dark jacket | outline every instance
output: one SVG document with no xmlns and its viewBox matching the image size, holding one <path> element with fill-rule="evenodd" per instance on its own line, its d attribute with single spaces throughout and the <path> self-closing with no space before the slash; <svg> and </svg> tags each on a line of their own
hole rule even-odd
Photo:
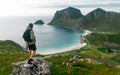
<svg viewBox="0 0 120 75">
<path fill-rule="evenodd" d="M 35 44 L 36 40 L 34 33 L 31 27 L 29 26 L 27 26 L 26 30 L 30 30 L 30 37 L 32 41 L 31 42 L 27 42 L 29 46 L 30 45 Z"/>
</svg>

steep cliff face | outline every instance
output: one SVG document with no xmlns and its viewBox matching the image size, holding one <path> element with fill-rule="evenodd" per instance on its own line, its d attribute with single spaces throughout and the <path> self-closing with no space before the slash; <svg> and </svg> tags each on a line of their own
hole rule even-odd
<svg viewBox="0 0 120 75">
<path fill-rule="evenodd" d="M 79 26 L 77 26 L 78 18 L 79 20 L 82 16 L 83 18 L 83 16 L 80 11 L 81 10 L 71 7 L 69 7 L 60 11 L 57 11 L 55 14 L 55 15 L 49 24 L 52 25 L 60 26 L 70 28 L 75 28 Z"/>
<path fill-rule="evenodd" d="M 120 26 L 120 13 L 106 11 L 100 8 L 98 8 L 96 9 L 84 16 L 81 14 L 80 10 L 75 8 L 70 7 L 65 9 L 64 9 L 60 11 L 57 11 L 54 16 L 54 17 L 50 23 L 48 24 L 52 25 L 64 27 L 68 28 L 77 29 L 84 29 L 96 31 L 107 31 L 120 32 L 119 30 Z"/>
</svg>

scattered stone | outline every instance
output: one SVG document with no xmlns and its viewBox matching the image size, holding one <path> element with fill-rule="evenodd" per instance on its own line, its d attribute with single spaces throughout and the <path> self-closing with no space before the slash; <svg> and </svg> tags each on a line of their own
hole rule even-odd
<svg viewBox="0 0 120 75">
<path fill-rule="evenodd" d="M 63 62 L 62 65 L 65 65 L 66 63 L 67 62 Z"/>
<path fill-rule="evenodd" d="M 73 65 L 69 62 L 63 62 L 62 65 L 65 66 L 70 66 Z"/>
<path fill-rule="evenodd" d="M 74 63 L 78 62 L 78 60 L 82 57 L 78 55 L 73 55 L 75 56 L 68 61 L 72 61 Z"/>
<path fill-rule="evenodd" d="M 83 60 L 87 62 L 85 63 L 92 63 L 92 59 L 90 58 L 86 58 Z"/>
<path fill-rule="evenodd" d="M 84 62 L 84 60 L 85 59 L 81 58 L 77 61 L 82 62 Z"/>
</svg>

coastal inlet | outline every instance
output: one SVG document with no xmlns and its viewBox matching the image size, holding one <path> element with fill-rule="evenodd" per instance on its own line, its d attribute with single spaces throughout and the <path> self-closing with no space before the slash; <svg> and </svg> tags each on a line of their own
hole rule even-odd
<svg viewBox="0 0 120 75">
<path fill-rule="evenodd" d="M 58 51 L 56 50 L 66 48 L 68 47 L 79 44 L 81 39 L 80 39 L 81 37 L 80 36 L 85 32 L 82 30 L 73 30 L 60 27 L 50 26 L 52 25 L 47 25 L 43 24 L 45 25 L 34 25 L 34 29 L 37 41 L 36 42 L 37 46 L 38 50 L 37 48 L 37 53 L 42 54 L 47 53 L 45 52 L 50 52 L 54 50 Z"/>
</svg>

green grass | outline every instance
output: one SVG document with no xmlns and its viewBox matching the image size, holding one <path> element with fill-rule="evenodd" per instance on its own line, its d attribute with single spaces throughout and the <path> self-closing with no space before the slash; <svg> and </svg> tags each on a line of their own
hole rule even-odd
<svg viewBox="0 0 120 75">
<path fill-rule="evenodd" d="M 120 63 L 120 54 L 117 55 L 111 58 L 111 60 L 113 60 Z"/>
<path fill-rule="evenodd" d="M 93 33 L 89 36 L 87 36 L 87 40 L 88 39 L 90 44 L 93 45 L 100 46 L 104 48 L 110 48 L 118 50 L 120 50 L 120 39 L 119 41 L 120 37 L 120 33 L 112 34 L 103 34 L 99 33 L 101 34 L 97 33 Z M 115 46 L 105 45 L 105 42 L 108 42 L 109 44 L 113 43 L 117 45 L 118 46 Z"/>
<path fill-rule="evenodd" d="M 0 41 L 0 75 L 7 75 L 11 74 L 13 69 L 14 65 L 11 64 L 14 62 L 22 61 L 28 58 L 28 56 L 26 52 L 27 51 L 24 51 L 22 47 L 18 44 L 10 40 L 6 40 L 4 41 Z"/>
<path fill-rule="evenodd" d="M 84 62 L 80 62 L 73 64 L 70 66 L 68 66 L 62 65 L 62 62 L 68 61 L 68 58 L 67 58 L 63 56 L 64 57 L 58 58 L 53 57 L 51 58 L 47 58 L 46 60 L 50 62 L 52 62 L 52 75 L 116 75 L 120 74 L 120 69 L 119 68 L 111 67 L 110 67 L 105 64 L 106 65 L 102 64 L 89 64 Z"/>
<path fill-rule="evenodd" d="M 104 53 L 110 53 L 105 50 L 108 48 L 100 47 L 96 49 Z"/>
<path fill-rule="evenodd" d="M 0 75 L 7 75 L 11 74 L 13 69 L 14 65 L 11 64 L 14 62 L 22 61 L 28 58 L 28 55 L 25 53 L 17 53 L 15 54 L 0 54 Z"/>
<path fill-rule="evenodd" d="M 109 58 L 113 56 L 112 54 L 104 52 L 98 50 L 99 46 L 92 45 L 88 45 L 87 47 L 80 51 L 80 55 L 82 55 L 86 57 L 97 58 Z"/>
<path fill-rule="evenodd" d="M 13 41 L 9 40 L 1 41 L 0 39 L 0 52 L 4 53 L 8 53 L 19 52 L 24 52 L 23 48 L 18 44 Z"/>
<path fill-rule="evenodd" d="M 85 50 L 81 51 L 81 54 L 85 56 L 86 54 L 87 57 L 91 57 L 92 55 L 93 58 L 97 58 L 97 57 L 101 59 L 96 59 L 100 62 L 109 64 L 113 66 L 120 65 L 120 63 L 118 62 L 120 59 L 119 60 L 120 54 L 119 52 L 120 48 L 120 39 L 119 41 L 120 35 L 119 33 L 113 33 L 115 34 L 111 33 L 104 34 L 98 33 L 94 33 L 92 34 L 88 36 L 87 35 L 87 39 L 88 39 L 90 44 L 89 45 Z M 104 43 L 107 42 L 114 43 L 118 45 L 119 45 L 119 46 L 115 47 L 111 46 L 112 47 L 108 46 L 107 47 Z M 116 53 L 110 52 L 112 53 L 107 52 L 106 49 L 109 48 L 115 49 L 118 51 Z"/>
<path fill-rule="evenodd" d="M 98 59 L 98 61 L 102 62 L 104 64 L 111 66 L 116 66 L 120 65 L 120 63 L 111 59 L 112 58 L 104 58 L 102 59 Z"/>
</svg>

